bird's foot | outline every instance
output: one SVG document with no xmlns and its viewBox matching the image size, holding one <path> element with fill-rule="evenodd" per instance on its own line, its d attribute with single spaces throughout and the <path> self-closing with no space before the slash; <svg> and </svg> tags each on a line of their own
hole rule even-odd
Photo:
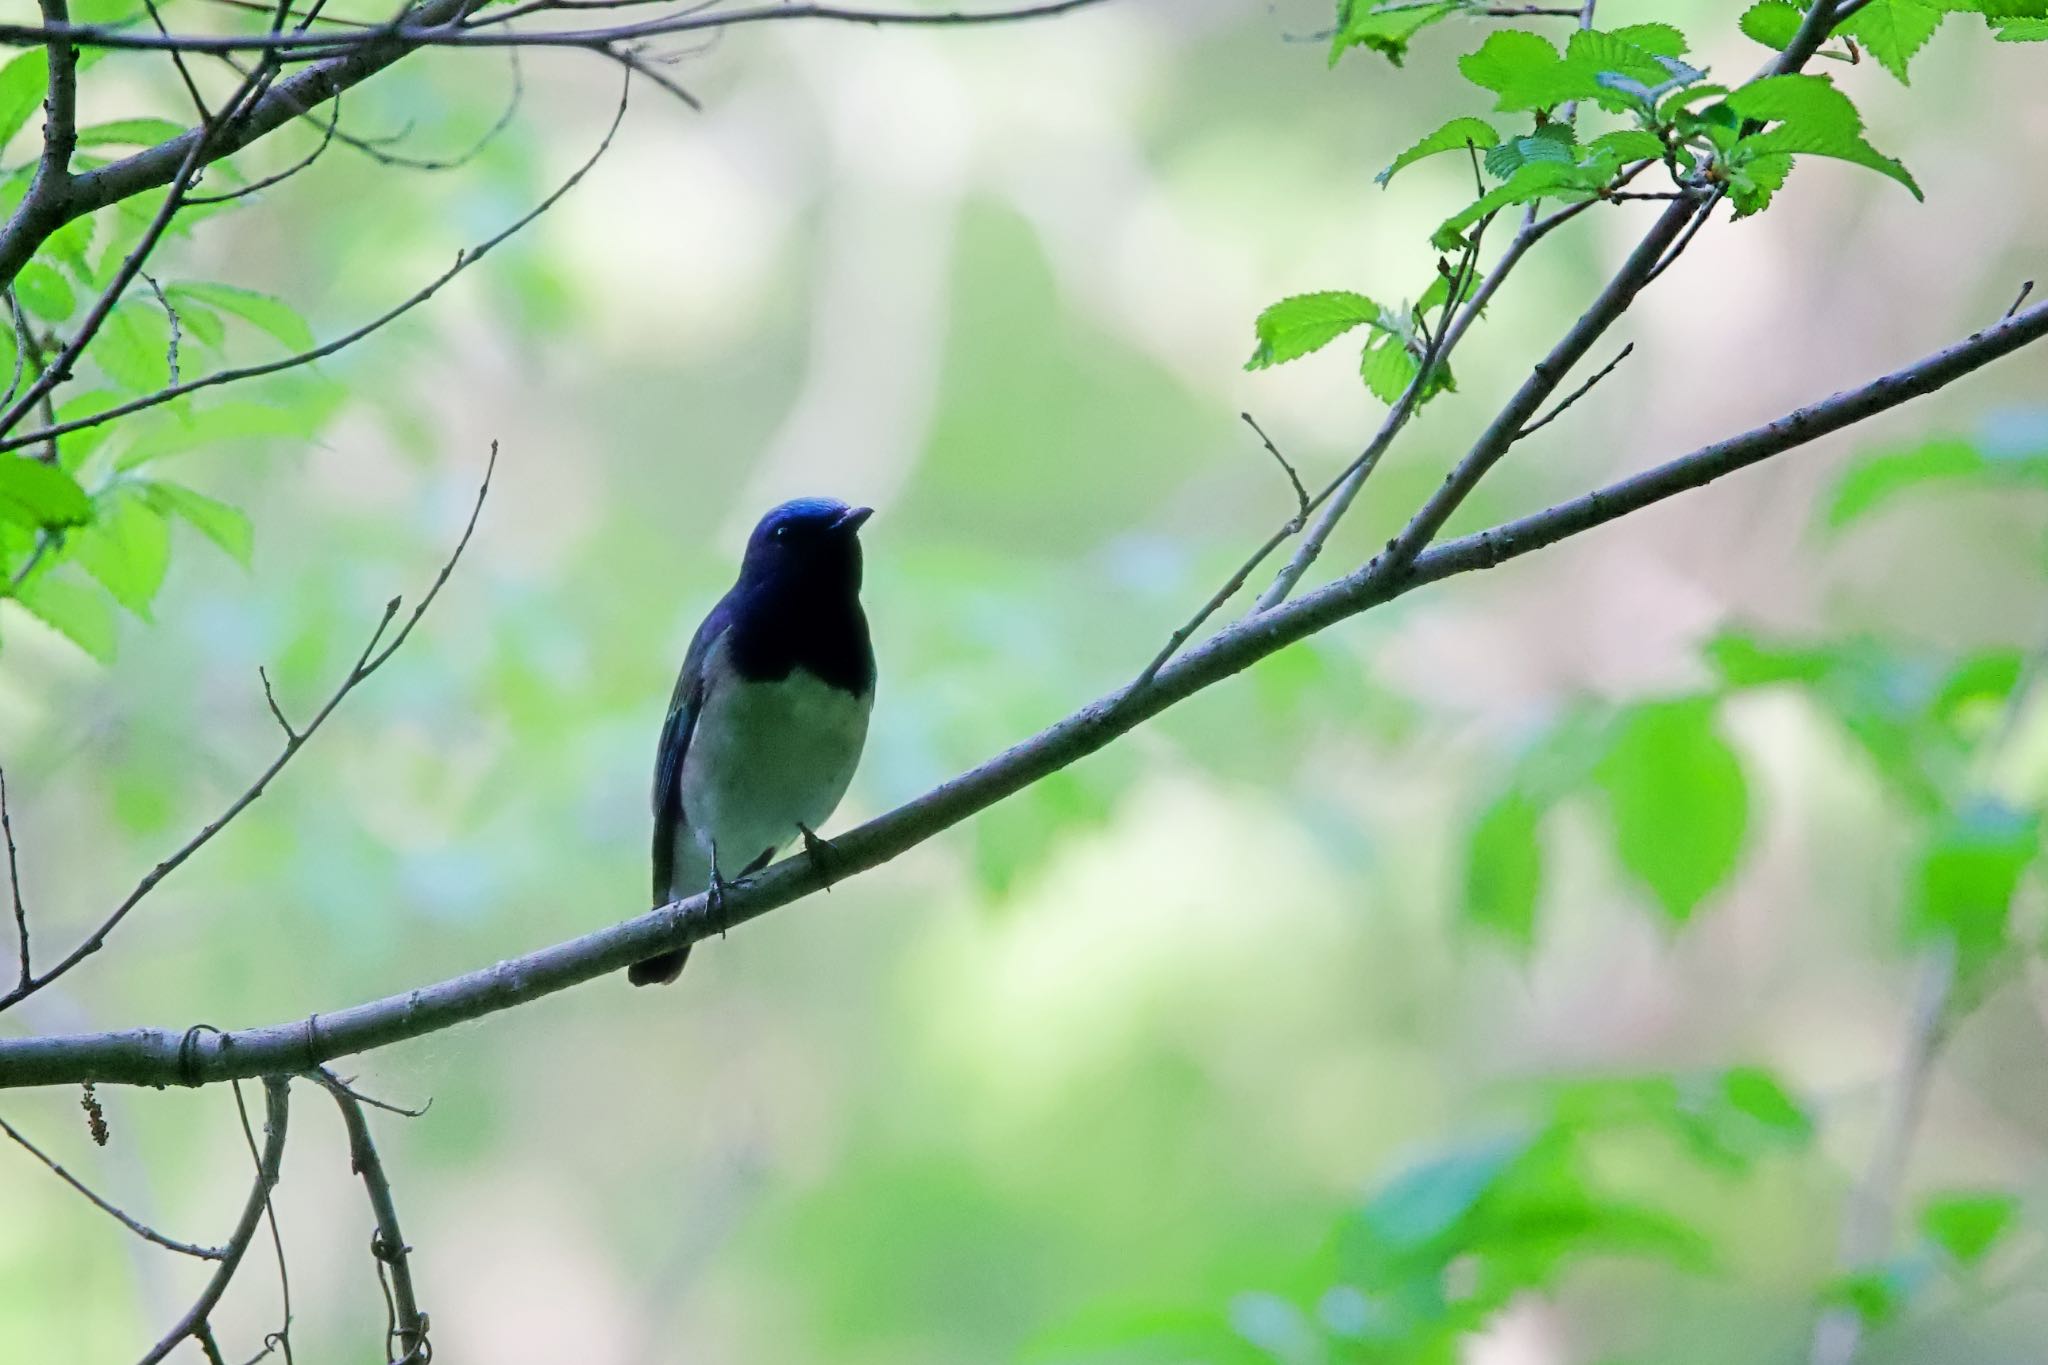
<svg viewBox="0 0 2048 1365">
<path fill-rule="evenodd" d="M 818 835 L 807 826 L 798 823 L 806 858 L 813 870 L 820 878 L 825 889 L 829 892 L 835 880 L 835 871 L 841 860 L 841 855 L 832 842 Z"/>
</svg>

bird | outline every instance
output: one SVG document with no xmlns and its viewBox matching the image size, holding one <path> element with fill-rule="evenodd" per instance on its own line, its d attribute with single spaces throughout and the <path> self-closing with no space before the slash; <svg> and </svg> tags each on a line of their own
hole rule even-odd
<svg viewBox="0 0 2048 1365">
<path fill-rule="evenodd" d="M 846 794 L 864 746 L 877 681 L 870 631 L 860 601 L 862 549 L 858 534 L 873 510 L 822 496 L 784 501 L 764 514 L 748 539 L 736 581 L 702 621 L 686 651 L 658 742 L 653 788 L 652 891 L 656 906 L 707 891 L 716 917 L 726 888 L 760 871 L 799 836 L 813 860 L 828 859 L 831 847 L 815 833 Z M 635 986 L 672 983 L 688 961 L 688 945 L 633 963 L 627 975 Z"/>
</svg>

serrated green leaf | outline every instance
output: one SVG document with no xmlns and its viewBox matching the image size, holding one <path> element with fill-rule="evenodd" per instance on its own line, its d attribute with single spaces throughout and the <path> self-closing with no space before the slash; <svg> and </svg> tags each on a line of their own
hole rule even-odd
<svg viewBox="0 0 2048 1365">
<path fill-rule="evenodd" d="M 1748 789 L 1739 758 L 1718 732 L 1713 701 L 1702 698 L 1639 705 L 1622 714 L 1607 752 L 1596 767 L 1596 778 L 1605 792 L 1620 863 L 1651 892 L 1669 919 L 1684 923 L 1706 898 L 1727 881 L 1737 865 L 1747 828 Z"/>
<path fill-rule="evenodd" d="M 1922 1234 L 1945 1251 L 1959 1266 L 1972 1267 L 1982 1260 L 2011 1228 L 2018 1211 L 2018 1199 L 2008 1194 L 1946 1194 L 1929 1199 L 1922 1207 L 1918 1221 Z"/>
<path fill-rule="evenodd" d="M 201 409 L 158 414 L 153 422 L 124 422 L 122 434 L 129 442 L 115 460 L 115 468 L 126 471 L 166 457 L 234 442 L 272 438 L 306 439 L 318 431 L 339 401 L 340 389 L 323 386 L 301 388 L 290 401 L 260 402 L 245 400 L 222 402 Z"/>
<path fill-rule="evenodd" d="M 2001 42 L 2023 42 L 2048 41 L 2048 18 L 2012 18 L 1997 21 L 1994 28 L 1994 38 Z"/>
<path fill-rule="evenodd" d="M 172 286 L 166 293 L 176 307 L 180 299 L 196 299 L 219 310 L 239 317 L 273 336 L 291 352 L 311 351 L 316 344 L 310 328 L 301 316 L 283 300 L 253 290 L 217 283 L 188 283 Z"/>
<path fill-rule="evenodd" d="M 37 47 L 19 54 L 0 67 L 0 150 L 4 148 L 27 123 L 42 101 L 47 85 L 48 61 L 45 49 Z"/>
<path fill-rule="evenodd" d="M 1835 28 L 1838 36 L 1860 40 L 1875 58 L 1903 84 L 1907 82 L 1907 70 L 1910 60 L 1926 43 L 1942 22 L 1944 12 L 1923 0 L 1871 0 L 1863 8 Z"/>
<path fill-rule="evenodd" d="M 1587 143 L 1584 150 L 1588 157 L 1610 158 L 1618 163 L 1623 163 L 1658 159 L 1664 154 L 1664 144 L 1655 134 L 1639 129 L 1625 129 L 1606 133 Z"/>
<path fill-rule="evenodd" d="M 1684 56 L 1688 49 L 1688 42 L 1682 31 L 1668 23 L 1651 22 L 1620 26 L 1610 31 L 1612 36 L 1653 55 L 1676 58 Z"/>
<path fill-rule="evenodd" d="M 1255 321 L 1256 348 L 1244 367 L 1249 370 L 1262 369 L 1312 353 L 1344 333 L 1362 325 L 1378 325 L 1382 311 L 1377 303 L 1360 294 L 1350 291 L 1324 291 L 1288 297 L 1266 308 Z"/>
<path fill-rule="evenodd" d="M 15 599 L 27 610 L 101 663 L 111 663 L 116 653 L 117 626 L 112 605 L 103 592 L 63 577 L 43 571 L 32 576 L 15 594 Z"/>
<path fill-rule="evenodd" d="M 1529 134 L 1517 136 L 1493 148 L 1484 159 L 1484 169 L 1497 179 L 1506 180 L 1523 165 L 1541 161 L 1576 165 L 1578 151 L 1572 127 L 1560 120 L 1539 126 Z"/>
<path fill-rule="evenodd" d="M 1361 352 L 1360 374 L 1369 391 L 1382 402 L 1391 405 L 1398 402 L 1414 380 L 1420 368 L 1420 361 L 1404 338 L 1392 335 L 1375 337 Z M 1447 365 L 1439 364 L 1433 372 L 1430 381 L 1418 398 L 1418 406 L 1439 393 L 1456 389 Z"/>
<path fill-rule="evenodd" d="M 1375 179 L 1383 188 L 1397 172 L 1417 161 L 1443 152 L 1466 149 L 1468 145 L 1483 149 L 1493 148 L 1500 140 L 1498 132 L 1487 121 L 1474 117 L 1463 117 L 1452 119 L 1404 151 Z"/>
<path fill-rule="evenodd" d="M 1535 34 L 1520 29 L 1503 29 L 1492 32 L 1479 48 L 1459 59 L 1459 70 L 1471 82 L 1498 95 L 1496 108 L 1504 112 L 1543 109 L 1594 93 L 1591 75 L 1571 70 L 1553 44 Z"/>
<path fill-rule="evenodd" d="M 86 525 L 93 517 L 93 504 L 78 483 L 64 470 L 21 455 L 0 455 L 0 518 L 33 528 L 59 528 Z"/>
<path fill-rule="evenodd" d="M 163 514 L 130 490 L 118 490 L 102 499 L 93 524 L 67 539 L 67 554 L 102 584 L 120 604 L 142 619 L 150 620 L 150 606 L 167 573 L 170 553 L 169 528 Z"/>
<path fill-rule="evenodd" d="M 1464 231 L 1482 218 L 1505 207 L 1528 203 L 1569 190 L 1586 191 L 1597 188 L 1605 179 L 1592 177 L 1572 164 L 1542 161 L 1523 165 L 1504 183 L 1444 221 L 1432 236 L 1432 242 L 1440 251 L 1456 251 L 1464 245 Z"/>
<path fill-rule="evenodd" d="M 149 146 L 180 137 L 189 130 L 183 126 L 165 119 L 152 117 L 139 117 L 108 121 L 79 128 L 77 138 L 79 146 L 119 145 L 128 146 Z"/>
<path fill-rule="evenodd" d="M 1761 0 L 1743 13 L 1738 25 L 1745 35 L 1766 46 L 1782 51 L 1793 41 L 1804 18 L 1802 10 L 1790 0 Z"/>
<path fill-rule="evenodd" d="M 1534 941 L 1536 906 L 1541 884 L 1542 854 L 1538 837 L 1539 807 L 1512 789 L 1491 803 L 1475 822 L 1469 841 L 1465 881 L 1464 916 L 1467 922 L 1504 939 L 1526 953 Z"/>
<path fill-rule="evenodd" d="M 163 515 L 175 515 L 187 522 L 246 568 L 250 564 L 253 545 L 253 525 L 247 514 L 238 508 L 179 484 L 162 481 L 151 481 L 140 485 L 144 497 Z"/>
<path fill-rule="evenodd" d="M 56 268 L 39 260 L 32 260 L 20 269 L 13 284 L 17 298 L 28 311 L 50 321 L 62 321 L 69 317 L 76 304 L 76 298 L 70 285 Z"/>
<path fill-rule="evenodd" d="M 113 423 L 86 428 L 58 437 L 59 463 L 67 470 L 76 472 L 90 455 L 113 431 Z M 56 406 L 56 416 L 60 424 L 77 420 L 108 410 L 122 401 L 125 396 L 102 388 L 73 395 Z"/>
<path fill-rule="evenodd" d="M 1773 125 L 1736 143 L 1736 161 L 1778 155 L 1813 154 L 1849 161 L 1877 170 L 1907 187 L 1918 199 L 1923 197 L 1917 184 L 1901 164 L 1877 151 L 1862 137 L 1862 120 L 1852 101 L 1823 76 L 1798 74 L 1767 77 L 1729 93 L 1724 104 L 1739 117 Z"/>
<path fill-rule="evenodd" d="M 1433 4 L 1402 3 L 1380 10 L 1366 0 L 1340 0 L 1337 23 L 1328 60 L 1333 67 L 1345 51 L 1357 46 L 1382 54 L 1397 68 L 1404 61 L 1409 41 L 1422 29 L 1441 20 L 1460 8 L 1456 0 Z"/>
</svg>

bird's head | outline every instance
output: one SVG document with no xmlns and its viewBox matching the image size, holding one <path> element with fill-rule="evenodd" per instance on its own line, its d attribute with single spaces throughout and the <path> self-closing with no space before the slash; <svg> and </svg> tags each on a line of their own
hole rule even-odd
<svg viewBox="0 0 2048 1365">
<path fill-rule="evenodd" d="M 755 586 L 858 593 L 861 579 L 862 560 L 858 531 L 874 510 L 867 507 L 853 507 L 836 499 L 811 497 L 784 502 L 764 515 L 748 539 L 741 570 L 741 582 Z"/>
</svg>

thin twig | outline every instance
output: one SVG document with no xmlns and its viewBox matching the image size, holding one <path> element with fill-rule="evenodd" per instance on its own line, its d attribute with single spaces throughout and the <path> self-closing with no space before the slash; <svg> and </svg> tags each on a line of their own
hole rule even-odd
<svg viewBox="0 0 2048 1365">
<path fill-rule="evenodd" d="M 1844 1271 L 1855 1271 L 1883 1258 L 1893 1234 L 1894 1210 L 1924 1106 L 1935 1060 L 1944 1036 L 1956 967 L 1954 943 L 1943 942 L 1927 950 L 1921 962 L 1915 1000 L 1896 1079 L 1867 1168 L 1851 1197 L 1837 1262 Z M 1849 1365 L 1861 1341 L 1864 1319 L 1852 1308 L 1842 1306 L 1823 1313 L 1814 1326 L 1809 1365 Z"/>
<path fill-rule="evenodd" d="M 289 734 L 277 757 L 222 813 L 148 873 L 112 912 L 76 947 L 58 963 L 0 996 L 1 1012 L 59 978 L 104 946 L 109 935 L 145 897 L 247 809 L 301 750 L 349 695 L 382 667 L 413 632 L 446 583 L 474 534 L 495 466 L 498 448 L 493 440 L 489 461 L 462 535 L 417 607 L 380 653 L 379 646 L 400 609 L 401 598 L 391 599 L 353 667 L 303 729 Z"/>
<path fill-rule="evenodd" d="M 227 1254 L 225 1248 L 204 1246 L 174 1239 L 141 1222 L 95 1192 L 4 1120 L 0 1118 L 0 1130 L 96 1207 L 115 1219 L 132 1232 L 147 1241 L 171 1251 L 201 1259 L 219 1261 Z"/>
<path fill-rule="evenodd" d="M 142 1357 L 138 1365 L 156 1365 L 187 1338 L 198 1336 L 235 1274 L 263 1218 L 279 1176 L 285 1146 L 289 1101 L 289 1079 L 282 1076 L 264 1077 L 266 1108 L 264 1145 L 258 1159 L 256 1176 L 236 1227 L 223 1248 L 220 1264 L 192 1305 L 163 1338 Z"/>
<path fill-rule="evenodd" d="M 180 380 L 180 365 L 179 360 L 182 335 L 180 317 L 157 280 L 146 272 L 142 272 L 141 277 L 152 291 L 166 315 L 168 322 L 168 335 L 166 355 L 168 377 L 171 386 L 176 386 Z"/>
<path fill-rule="evenodd" d="M 281 1349 L 288 1365 L 293 1359 L 288 1337 L 292 1321 L 290 1285 L 286 1257 L 272 1197 L 266 1192 L 264 1210 L 274 1249 L 282 1300 L 283 1323 L 277 1332 L 266 1335 L 263 1355 L 275 1349 Z M 232 1087 L 240 1124 L 252 1160 L 260 1176 L 262 1161 L 238 1080 Z M 281 6 L 289 0 L 280 0 Z"/>
<path fill-rule="evenodd" d="M 32 976 L 30 934 L 22 892 L 17 849 L 11 826 L 4 769 L 0 767 L 0 832 L 4 832 L 13 912 L 17 931 L 19 969 L 17 988 L 24 988 Z"/>
<path fill-rule="evenodd" d="M 1240 412 L 1241 420 L 1253 430 L 1265 448 L 1286 474 L 1298 501 L 1298 514 L 1293 524 L 1296 531 L 1300 529 L 1310 512 L 1309 495 L 1293 465 L 1289 462 L 1249 412 Z"/>
<path fill-rule="evenodd" d="M 1609 375 L 1632 353 L 1635 343 L 1631 341 L 1625 345 L 1615 358 L 1552 408 L 1547 414 L 1521 429 L 1514 439 L 1518 441 L 1526 438 L 1557 419 L 1560 415 Z"/>
<path fill-rule="evenodd" d="M 2006 311 L 2001 320 L 2010 319 L 2022 306 L 2033 290 L 2035 282 L 2027 279 L 2023 284 L 2012 304 Z"/>
<path fill-rule="evenodd" d="M 0 452 L 94 427 L 162 404 L 204 388 L 253 379 L 308 365 L 333 355 L 363 339 L 429 300 L 453 279 L 555 206 L 595 167 L 608 150 L 622 122 L 628 104 L 631 82 L 628 70 L 611 124 L 591 155 L 532 209 L 489 238 L 458 252 L 451 267 L 400 303 L 360 326 L 318 346 L 275 361 L 219 371 L 77 418 L 45 426 L 41 429 L 0 440 Z"/>
<path fill-rule="evenodd" d="M 374 1143 L 360 1095 L 323 1067 L 311 1072 L 335 1099 L 348 1133 L 352 1170 L 361 1177 L 376 1223 L 370 1247 L 390 1308 L 385 1354 L 399 1363 L 424 1361 L 431 1357 L 428 1316 L 419 1309 L 409 1257 L 411 1249 L 404 1240 L 389 1180 Z"/>
</svg>

